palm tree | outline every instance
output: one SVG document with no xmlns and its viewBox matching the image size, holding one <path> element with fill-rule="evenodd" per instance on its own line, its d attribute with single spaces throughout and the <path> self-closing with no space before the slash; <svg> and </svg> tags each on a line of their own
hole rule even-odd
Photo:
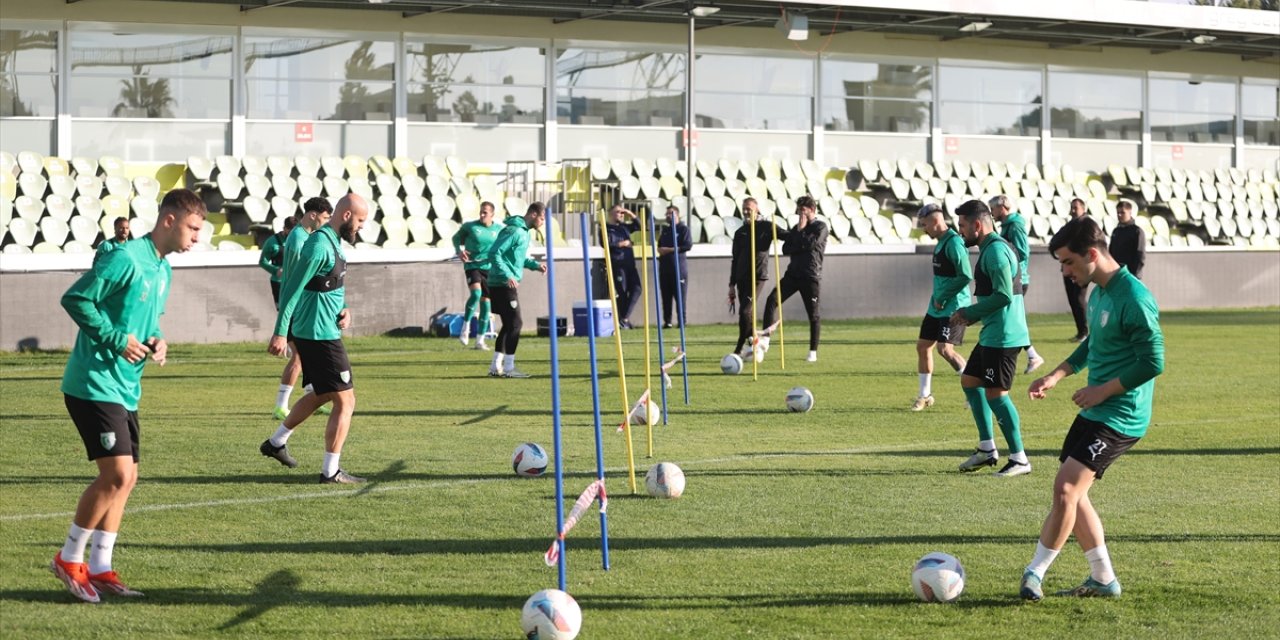
<svg viewBox="0 0 1280 640">
<path fill-rule="evenodd" d="M 170 107 L 175 101 L 171 94 L 168 79 L 151 80 L 141 65 L 132 65 L 133 74 L 131 78 L 121 81 L 120 102 L 112 110 L 112 117 L 130 117 L 163 118 L 173 117 Z"/>
</svg>

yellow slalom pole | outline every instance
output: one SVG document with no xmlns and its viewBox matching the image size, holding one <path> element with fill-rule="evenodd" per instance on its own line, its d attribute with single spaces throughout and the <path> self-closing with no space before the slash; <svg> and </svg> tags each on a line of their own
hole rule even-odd
<svg viewBox="0 0 1280 640">
<path fill-rule="evenodd" d="M 755 224 L 756 212 L 751 212 L 749 221 L 751 280 L 749 284 L 752 288 L 752 312 L 751 321 L 752 325 L 751 340 L 749 345 L 753 370 L 753 381 L 758 380 L 758 361 L 755 355 L 759 336 L 757 330 L 758 293 L 759 289 L 758 284 L 756 266 L 757 249 L 756 244 Z"/>
<path fill-rule="evenodd" d="M 638 494 L 630 425 L 630 407 L 626 382 L 625 367 L 621 337 L 621 331 L 617 305 L 617 299 L 609 248 L 606 218 L 605 212 L 601 211 L 598 215 L 606 270 L 607 280 L 611 306 L 613 310 L 614 340 L 618 362 L 620 390 L 622 402 L 623 426 L 626 432 L 626 448 L 628 461 L 629 479 L 629 484 L 632 494 Z M 587 311 L 593 313 L 592 309 Z"/>
<path fill-rule="evenodd" d="M 780 269 L 780 248 L 777 247 L 777 227 L 776 223 L 771 225 L 772 239 L 772 245 L 774 249 L 774 258 L 775 268 L 774 279 L 776 283 L 775 290 L 777 303 L 779 340 L 780 344 L 780 356 L 781 368 L 785 371 L 785 336 L 784 332 L 782 298 L 781 285 L 782 273 Z"/>
<path fill-rule="evenodd" d="M 642 210 L 639 216 L 642 247 L 641 255 L 642 297 L 644 312 L 645 368 L 645 392 L 651 400 L 651 343 L 650 339 L 651 325 L 651 318 L 649 301 L 650 289 L 648 260 L 649 256 L 649 244 L 647 232 L 647 211 Z M 644 403 L 645 420 L 647 433 L 647 458 L 653 458 L 653 420 L 648 411 L 650 399 Z"/>
</svg>

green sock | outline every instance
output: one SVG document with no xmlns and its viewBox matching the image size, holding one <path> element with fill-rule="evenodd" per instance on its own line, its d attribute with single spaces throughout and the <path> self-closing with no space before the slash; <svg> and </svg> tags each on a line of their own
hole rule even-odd
<svg viewBox="0 0 1280 640">
<path fill-rule="evenodd" d="M 995 414 L 997 421 L 1009 447 L 1010 454 L 1016 454 L 1024 451 L 1020 433 L 1020 417 L 1010 397 L 1005 393 L 994 400 L 990 401 L 990 405 Z"/>
<path fill-rule="evenodd" d="M 489 299 L 485 298 L 479 302 L 479 336 L 483 336 L 487 334 L 490 328 L 491 308 L 491 304 Z"/>
<path fill-rule="evenodd" d="M 994 430 L 991 418 L 991 408 L 986 398 L 984 388 L 962 388 L 978 428 L 979 441 L 993 440 L 994 436 Z"/>
<path fill-rule="evenodd" d="M 479 289 L 472 289 L 470 292 L 464 307 L 464 318 L 468 323 L 472 317 L 474 317 L 477 307 L 481 303 L 482 294 Z"/>
</svg>

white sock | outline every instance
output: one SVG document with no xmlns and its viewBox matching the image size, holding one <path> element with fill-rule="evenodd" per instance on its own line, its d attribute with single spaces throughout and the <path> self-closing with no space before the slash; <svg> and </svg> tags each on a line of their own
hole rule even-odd
<svg viewBox="0 0 1280 640">
<path fill-rule="evenodd" d="M 979 442 L 978 446 L 979 450 L 988 451 L 998 455 L 998 451 L 996 447 L 996 444 L 994 439 L 990 440 L 984 440 Z"/>
<path fill-rule="evenodd" d="M 340 454 L 326 452 L 323 457 L 322 470 L 323 477 L 331 477 L 337 473 L 339 469 L 339 464 Z"/>
<path fill-rule="evenodd" d="M 112 557 L 114 545 L 118 536 L 118 532 L 96 530 L 92 532 L 91 543 L 92 550 L 89 559 L 89 573 L 98 574 L 112 570 Z"/>
<path fill-rule="evenodd" d="M 283 422 L 269 439 L 272 446 L 277 447 L 284 446 L 292 433 L 292 430 L 285 427 Z"/>
<path fill-rule="evenodd" d="M 1060 552 L 1060 550 L 1051 549 L 1046 547 L 1041 543 L 1037 541 L 1036 550 L 1031 562 L 1025 569 L 1031 572 L 1042 579 L 1050 566 L 1054 561 Z"/>
<path fill-rule="evenodd" d="M 931 395 L 931 383 L 932 373 L 919 373 L 919 397 L 926 397 Z"/>
<path fill-rule="evenodd" d="M 293 385 L 280 384 L 276 403 L 276 407 L 280 409 L 288 409 L 288 401 L 293 389 Z"/>
<path fill-rule="evenodd" d="M 503 363 L 502 367 L 504 371 L 510 371 L 514 370 L 515 366 L 515 354 L 507 354 L 503 356 Z"/>
<path fill-rule="evenodd" d="M 1085 552 L 1085 557 L 1089 563 L 1092 578 L 1101 584 L 1106 585 L 1114 581 L 1116 578 L 1105 543 Z"/>
<path fill-rule="evenodd" d="M 482 333 L 476 339 L 477 344 L 482 345 L 486 344 L 485 337 Z"/>
<path fill-rule="evenodd" d="M 1009 460 L 1016 462 L 1029 465 L 1029 461 L 1024 450 L 1009 455 Z"/>
<path fill-rule="evenodd" d="M 1027 351 L 1029 359 L 1036 359 L 1040 357 L 1033 346 L 1028 346 Z"/>
<path fill-rule="evenodd" d="M 61 552 L 61 557 L 64 562 L 84 562 L 85 548 L 94 530 L 84 529 L 72 523 L 69 529 L 69 532 Z"/>
<path fill-rule="evenodd" d="M 504 356 L 505 355 L 499 352 L 495 352 L 493 357 L 493 361 L 491 366 L 491 370 L 500 372 L 504 369 L 502 367 Z"/>
<path fill-rule="evenodd" d="M 809 359 L 816 361 L 817 359 L 817 351 L 812 349 L 809 353 Z"/>
</svg>

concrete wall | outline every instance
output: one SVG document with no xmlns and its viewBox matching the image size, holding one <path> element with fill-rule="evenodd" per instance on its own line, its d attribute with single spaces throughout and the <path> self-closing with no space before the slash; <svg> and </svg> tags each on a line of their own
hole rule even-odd
<svg viewBox="0 0 1280 640">
<path fill-rule="evenodd" d="M 170 341 L 205 343 L 248 341 L 267 343 L 275 319 L 270 292 L 263 272 L 256 266 L 175 268 L 171 298 L 162 325 Z M 1280 306 L 1280 253 L 1243 251 L 1149 252 L 1145 278 L 1164 310 L 1191 308 Z M 457 264 L 419 263 L 352 263 L 348 276 L 348 299 L 353 312 L 352 335 L 373 335 L 399 329 L 425 326 L 429 317 L 439 311 L 460 312 L 466 289 Z M 830 319 L 894 316 L 916 317 L 922 314 L 931 282 L 929 247 L 920 247 L 916 253 L 827 255 L 824 281 L 823 318 Z M 0 349 L 13 350 L 22 345 L 49 348 L 67 347 L 74 341 L 75 327 L 58 304 L 61 293 L 78 277 L 78 272 L 0 272 Z M 689 321 L 695 324 L 736 322 L 727 310 L 728 257 L 690 257 Z M 1042 247 L 1034 247 L 1031 263 L 1032 285 L 1026 302 L 1032 313 L 1067 313 L 1067 307 L 1056 265 Z M 557 302 L 559 315 L 569 316 L 572 302 L 583 298 L 581 262 L 563 259 L 557 262 Z M 546 276 L 528 272 L 520 290 L 527 329 L 533 331 L 536 316 L 546 315 Z M 785 306 L 786 317 L 800 319 L 805 316 L 799 298 L 793 297 Z M 596 291 L 605 291 L 598 281 Z"/>
</svg>

